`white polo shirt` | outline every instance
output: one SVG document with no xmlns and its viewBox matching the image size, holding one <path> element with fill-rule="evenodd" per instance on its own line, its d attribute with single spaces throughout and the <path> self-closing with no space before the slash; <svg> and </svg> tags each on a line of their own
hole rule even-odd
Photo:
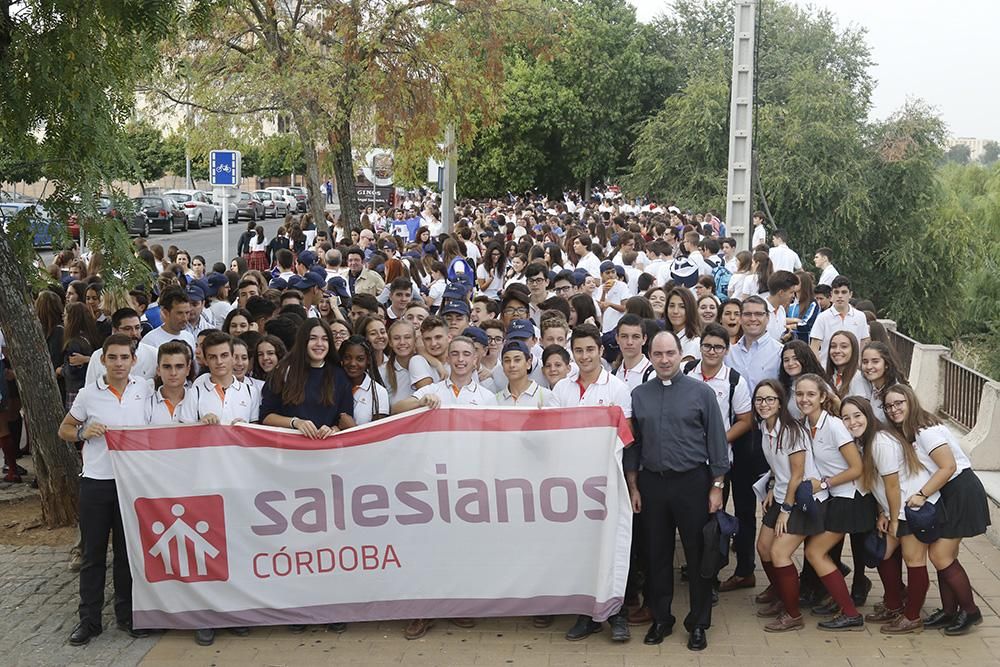
<svg viewBox="0 0 1000 667">
<path fill-rule="evenodd" d="M 196 348 L 196 340 L 194 335 L 188 330 L 183 330 L 177 334 L 170 334 L 160 326 L 146 334 L 140 341 L 140 345 L 145 345 L 151 347 L 156 350 L 164 343 L 175 340 L 180 340 L 188 344 L 191 349 L 193 356 Z"/>
<path fill-rule="evenodd" d="M 830 263 L 826 268 L 824 268 L 819 279 L 818 284 L 823 285 L 832 285 L 833 280 L 840 275 L 836 268 Z"/>
<path fill-rule="evenodd" d="M 810 427 L 807 422 L 804 427 L 810 431 L 812 451 L 818 469 L 822 477 L 832 477 L 847 469 L 848 465 L 840 449 L 845 444 L 853 444 L 853 438 L 844 425 L 841 419 L 831 416 L 823 410 L 815 428 Z M 830 487 L 829 491 L 834 497 L 849 498 L 854 498 L 857 487 L 856 482 L 853 481 Z"/>
<path fill-rule="evenodd" d="M 496 394 L 497 404 L 503 406 L 535 407 L 539 408 L 548 407 L 558 407 L 558 402 L 553 392 L 540 386 L 536 381 L 532 380 L 527 388 L 521 395 L 516 397 L 511 394 L 509 390 L 509 385 Z"/>
<path fill-rule="evenodd" d="M 707 378 L 702 371 L 702 362 L 699 362 L 687 375 L 708 385 L 715 393 L 725 428 L 727 432 L 731 427 L 729 398 L 730 392 L 729 374 L 731 369 L 723 363 L 715 375 Z M 732 407 L 732 413 L 736 415 L 749 413 L 752 407 L 750 390 L 747 381 L 741 376 L 733 390 Z"/>
<path fill-rule="evenodd" d="M 609 406 L 615 405 L 621 407 L 625 416 L 630 418 L 632 414 L 631 392 L 627 384 L 606 370 L 602 370 L 596 381 L 584 389 L 578 378 L 574 380 L 567 378 L 557 383 L 553 390 L 560 407 Z"/>
<path fill-rule="evenodd" d="M 630 392 L 632 391 L 643 383 L 643 377 L 645 373 L 652 365 L 650 361 L 642 354 L 639 360 L 632 368 L 627 368 L 624 361 L 615 373 L 615 377 L 625 382 L 628 387 Z"/>
<path fill-rule="evenodd" d="M 195 423 L 190 417 L 196 412 L 192 404 L 194 400 L 192 392 L 189 387 L 185 389 L 185 395 L 180 403 L 173 404 L 162 396 L 162 387 L 152 392 L 145 402 L 144 407 L 146 424 L 153 426 L 175 424 L 188 422 Z"/>
<path fill-rule="evenodd" d="M 898 519 L 905 520 L 905 501 L 920 490 L 931 477 L 929 470 L 936 470 L 936 467 L 927 468 L 926 464 L 915 473 L 911 473 L 905 463 L 903 452 L 904 445 L 896 438 L 884 431 L 878 431 L 873 439 L 872 448 L 873 459 L 878 474 L 872 491 L 883 512 L 889 513 L 889 504 L 883 478 L 894 473 L 898 474 L 901 495 Z M 941 495 L 936 492 L 926 499 L 935 504 Z"/>
<path fill-rule="evenodd" d="M 780 342 L 781 338 L 787 331 L 786 325 L 787 313 L 785 307 L 782 305 L 775 307 L 768 302 L 768 314 L 767 333 L 775 340 Z"/>
<path fill-rule="evenodd" d="M 786 245 L 771 247 L 768 252 L 774 271 L 781 270 L 792 272 L 798 271 L 802 268 L 802 264 L 798 254 Z"/>
<path fill-rule="evenodd" d="M 135 350 L 136 362 L 130 372 L 131 376 L 150 380 L 155 377 L 157 362 L 157 349 L 140 343 Z M 92 354 L 87 370 L 85 384 L 92 384 L 107 373 L 103 363 L 103 350 L 99 349 Z"/>
<path fill-rule="evenodd" d="M 488 389 L 495 392 L 501 391 L 507 388 L 508 384 L 508 380 L 503 369 L 502 363 L 497 363 L 493 370 L 490 382 L 485 383 Z M 532 356 L 530 360 L 531 366 L 528 372 L 528 378 L 542 386 L 547 386 L 548 384 L 543 372 L 543 365 L 539 357 Z"/>
<path fill-rule="evenodd" d="M 234 377 L 232 383 L 225 389 L 213 383 L 209 373 L 197 377 L 189 391 L 193 394 L 193 402 L 184 401 L 186 406 L 190 406 L 193 416 L 187 412 L 181 417 L 182 421 L 197 422 L 209 413 L 217 416 L 221 424 L 231 424 L 238 420 L 253 422 L 258 421 L 261 398 L 261 393 L 252 383 L 240 381 Z"/>
<path fill-rule="evenodd" d="M 846 392 L 842 391 L 843 381 L 843 377 L 839 372 L 835 371 L 832 379 L 834 389 L 840 394 L 846 397 L 851 395 L 864 396 L 867 394 L 869 384 L 865 379 L 860 369 L 857 369 L 850 382 Z"/>
<path fill-rule="evenodd" d="M 580 259 L 576 266 L 577 269 L 582 269 L 587 270 L 588 274 L 596 278 L 600 279 L 601 275 L 600 267 L 601 261 L 593 252 L 589 252 Z"/>
<path fill-rule="evenodd" d="M 767 239 L 765 226 L 761 224 L 754 227 L 752 235 L 751 246 L 751 251 L 759 245 L 765 245 Z"/>
<path fill-rule="evenodd" d="M 949 446 L 956 463 L 956 471 L 949 480 L 949 482 L 966 469 L 971 467 L 971 462 L 954 437 L 948 427 L 943 424 L 939 424 L 920 430 L 916 435 L 915 447 L 920 461 L 928 470 L 936 471 L 939 467 L 930 456 L 932 451 L 943 445 Z"/>
<path fill-rule="evenodd" d="M 390 411 L 390 404 L 388 392 L 385 387 L 373 381 L 371 377 L 366 373 L 360 385 L 352 388 L 354 403 L 354 420 L 359 425 L 366 424 L 372 421 L 374 414 L 388 415 Z"/>
<path fill-rule="evenodd" d="M 774 479 L 774 491 L 773 495 L 775 503 L 784 503 L 786 497 L 791 475 L 789 456 L 794 453 L 804 451 L 806 455 L 803 479 L 814 479 L 820 477 L 808 440 L 800 432 L 796 433 L 787 429 L 781 433 L 780 423 L 776 422 L 773 430 L 768 430 L 763 421 L 758 423 L 762 436 L 762 448 L 764 456 L 768 463 Z M 828 491 L 822 489 L 813 495 L 816 500 L 823 501 L 829 497 Z"/>
<path fill-rule="evenodd" d="M 443 406 L 475 405 L 482 406 L 493 406 L 497 404 L 495 394 L 481 385 L 474 374 L 469 383 L 459 388 L 450 378 L 424 386 L 414 392 L 413 397 L 419 399 L 432 394 L 439 397 Z"/>
<path fill-rule="evenodd" d="M 810 333 L 810 339 L 821 340 L 821 345 L 819 355 L 819 360 L 826 361 L 830 339 L 837 331 L 844 330 L 853 333 L 861 344 L 862 340 L 870 337 L 870 333 L 866 315 L 853 307 L 849 307 L 848 312 L 843 316 L 838 313 L 835 308 L 831 307 L 819 314 L 816 319 Z"/>
<path fill-rule="evenodd" d="M 630 291 L 626 282 L 616 279 L 611 288 L 604 294 L 604 286 L 600 288 L 605 301 L 619 305 L 623 305 L 626 300 L 632 296 Z M 614 330 L 619 320 L 623 317 L 624 313 L 617 310 L 609 306 L 602 311 L 602 333 L 607 333 Z"/>
<path fill-rule="evenodd" d="M 130 376 L 127 384 L 120 396 L 106 382 L 105 377 L 100 376 L 95 383 L 83 387 L 77 395 L 69 412 L 73 417 L 85 426 L 95 423 L 103 424 L 109 427 L 145 425 L 144 403 L 153 392 L 151 385 L 147 380 Z M 85 440 L 82 451 L 83 463 L 83 477 L 100 480 L 115 479 L 105 437 L 103 435 Z"/>
</svg>

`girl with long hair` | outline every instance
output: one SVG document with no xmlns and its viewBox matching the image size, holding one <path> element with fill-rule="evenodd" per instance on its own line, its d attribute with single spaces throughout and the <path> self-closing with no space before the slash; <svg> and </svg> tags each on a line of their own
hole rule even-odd
<svg viewBox="0 0 1000 667">
<path fill-rule="evenodd" d="M 887 423 L 883 405 L 883 396 L 886 389 L 896 384 L 908 384 L 900 368 L 892 349 L 886 344 L 881 342 L 869 342 L 861 352 L 861 371 L 865 381 L 865 387 L 862 393 L 871 403 L 871 407 L 877 419 L 883 423 Z"/>
<path fill-rule="evenodd" d="M 254 378 L 266 381 L 270 374 L 287 352 L 285 345 L 279 337 L 266 333 L 257 343 L 252 355 L 252 369 L 251 374 Z"/>
<path fill-rule="evenodd" d="M 416 390 L 437 380 L 437 374 L 426 359 L 419 354 L 417 346 L 417 330 L 411 322 L 403 319 L 394 322 L 388 329 L 389 343 L 388 358 L 384 375 L 385 383 L 390 395 L 390 403 L 394 404 L 413 395 Z"/>
<path fill-rule="evenodd" d="M 390 411 L 389 394 L 383 385 L 370 342 L 360 335 L 353 335 L 341 344 L 339 352 L 344 370 L 353 388 L 354 412 L 355 421 L 360 425 L 386 417 Z"/>
<path fill-rule="evenodd" d="M 964 635 L 982 621 L 982 615 L 976 605 L 968 575 L 957 559 L 962 539 L 983 534 L 990 524 L 988 500 L 982 483 L 972 470 L 970 461 L 947 426 L 921 406 L 913 389 L 909 385 L 897 384 L 886 389 L 884 406 L 890 427 L 904 442 L 914 447 L 921 462 L 931 473 L 931 478 L 918 488 L 904 490 L 905 505 L 915 509 L 932 500 L 935 493 L 940 492 L 938 508 L 940 538 L 929 545 L 928 554 L 936 570 L 943 607 L 933 613 L 923 622 L 923 627 L 943 628 L 946 635 Z"/>
<path fill-rule="evenodd" d="M 806 545 L 806 557 L 825 588 L 839 608 L 840 614 L 819 623 L 819 629 L 827 631 L 857 631 L 864 628 L 864 618 L 857 610 L 842 573 L 829 553 L 847 534 L 868 532 L 874 527 L 875 515 L 866 511 L 867 504 L 862 502 L 856 481 L 862 473 L 861 457 L 853 438 L 839 418 L 840 399 L 821 376 L 809 373 L 798 376 L 794 385 L 796 403 L 803 417 L 802 423 L 809 430 L 812 453 L 821 478 L 810 478 L 813 492 L 828 491 L 831 497 L 822 503 L 824 516 L 824 531 L 810 539 Z"/>
<path fill-rule="evenodd" d="M 699 321 L 702 327 L 707 326 L 708 324 L 717 322 L 719 317 L 719 304 L 717 298 L 712 294 L 705 294 L 697 299 L 697 312 Z"/>
<path fill-rule="evenodd" d="M 246 255 L 248 270 L 268 271 L 270 267 L 270 262 L 268 256 L 268 239 L 265 237 L 263 224 L 256 226 L 253 236 L 249 238 L 247 243 L 248 251 Z"/>
<path fill-rule="evenodd" d="M 364 337 L 369 344 L 371 355 L 375 364 L 376 368 L 384 368 L 386 361 L 386 357 L 385 352 L 388 346 L 389 339 L 384 320 L 378 317 L 367 316 L 360 319 L 355 326 L 355 333 Z"/>
<path fill-rule="evenodd" d="M 860 350 L 858 341 L 852 332 L 845 331 L 837 331 L 831 337 L 827 354 L 826 369 L 828 375 L 831 379 L 833 387 L 841 398 L 851 395 L 865 395 L 867 389 L 863 375 L 860 371 Z"/>
<path fill-rule="evenodd" d="M 748 278 L 751 272 L 752 255 L 747 251 L 743 250 L 738 252 L 735 257 L 737 266 L 731 277 L 727 290 L 730 297 L 740 299 L 744 298 L 744 294 L 743 285 Z"/>
<path fill-rule="evenodd" d="M 667 291 L 662 287 L 653 287 L 646 291 L 644 295 L 649 301 L 654 314 L 654 319 L 662 323 L 666 321 Z"/>
<path fill-rule="evenodd" d="M 330 326 L 318 318 L 309 318 L 300 326 L 291 349 L 276 365 L 265 385 L 262 397 L 261 412 L 263 424 L 294 429 L 312 439 L 326 438 L 339 430 L 354 427 L 352 390 L 350 383 L 342 368 Z"/>
<path fill-rule="evenodd" d="M 796 492 L 803 480 L 818 476 L 808 434 L 801 424 L 788 413 L 786 393 L 780 382 L 767 378 L 756 386 L 753 396 L 753 408 L 762 436 L 762 450 L 770 468 L 773 485 L 763 502 L 764 515 L 757 541 L 757 550 L 764 570 L 779 600 L 758 610 L 758 616 L 766 618 L 777 617 L 765 626 L 766 632 L 783 632 L 803 628 L 804 624 L 799 605 L 799 576 L 791 557 L 807 538 L 823 532 L 823 518 L 820 512 L 809 513 L 796 503 Z M 812 496 L 817 503 L 828 499 L 828 491 L 820 490 Z"/>
<path fill-rule="evenodd" d="M 820 365 L 814 353 L 807 343 L 797 340 L 791 340 L 783 346 L 778 378 L 789 398 L 788 403 L 789 410 L 794 418 L 801 419 L 801 415 L 794 400 L 793 385 L 796 378 L 801 375 L 809 373 L 817 375 L 827 380 L 827 374 Z"/>
<path fill-rule="evenodd" d="M 98 347 L 97 342 L 99 338 L 95 321 L 90 309 L 82 303 L 71 303 L 65 308 L 62 356 L 62 374 L 66 390 L 66 411 L 71 408 L 77 394 L 84 385 L 89 362 L 76 365 L 70 363 L 71 358 L 75 353 L 89 358 Z"/>
<path fill-rule="evenodd" d="M 503 287 L 507 265 L 507 261 L 501 244 L 494 242 L 487 245 L 482 264 L 476 269 L 476 280 L 479 290 L 491 299 L 497 299 Z"/>
<path fill-rule="evenodd" d="M 799 320 L 794 333 L 796 338 L 808 343 L 812 327 L 820 312 L 819 304 L 815 301 L 814 288 L 814 280 L 812 274 L 806 271 L 799 271 L 794 274 L 799 278 L 799 285 L 795 302 L 790 305 L 786 314 L 788 318 L 794 318 Z"/>
<path fill-rule="evenodd" d="M 586 323 L 593 324 L 600 327 L 600 317 L 594 304 L 593 298 L 587 294 L 577 294 L 572 296 L 569 301 L 570 311 L 569 326 L 574 327 Z"/>
<path fill-rule="evenodd" d="M 667 328 L 673 331 L 680 338 L 682 363 L 688 360 L 700 358 L 700 336 L 701 326 L 698 317 L 696 303 L 689 289 L 676 287 L 668 292 L 666 311 Z"/>
</svg>

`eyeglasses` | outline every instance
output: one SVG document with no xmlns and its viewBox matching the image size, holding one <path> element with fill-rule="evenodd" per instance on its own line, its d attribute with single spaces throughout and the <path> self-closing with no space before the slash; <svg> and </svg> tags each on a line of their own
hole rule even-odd
<svg viewBox="0 0 1000 667">
<path fill-rule="evenodd" d="M 889 403 L 884 403 L 883 406 L 885 412 L 894 412 L 902 409 L 902 407 L 906 404 L 906 400 L 900 400 Z"/>
<path fill-rule="evenodd" d="M 572 290 L 572 286 L 558 286 L 560 287 L 556 287 L 554 291 L 558 294 L 564 293 L 568 292 Z"/>
<path fill-rule="evenodd" d="M 726 350 L 726 345 L 715 345 L 703 343 L 700 347 L 702 351 L 707 352 L 716 353 L 720 353 Z"/>
<path fill-rule="evenodd" d="M 752 318 L 762 318 L 767 316 L 767 313 L 763 311 L 745 311 L 741 313 L 743 317 Z"/>
<path fill-rule="evenodd" d="M 547 278 L 540 276 L 538 277 L 528 279 L 527 283 L 537 284 L 545 282 L 547 282 Z"/>
<path fill-rule="evenodd" d="M 527 315 L 528 309 L 524 307 L 513 308 L 515 307 L 508 307 L 503 310 L 503 315 L 514 316 L 522 316 Z"/>
<path fill-rule="evenodd" d="M 504 338 L 502 336 L 499 336 L 495 337 L 488 337 L 487 339 L 489 344 L 491 345 L 495 345 L 500 344 L 503 342 Z"/>
<path fill-rule="evenodd" d="M 347 332 L 341 331 L 334 331 L 333 334 L 334 340 L 342 340 L 346 339 L 351 335 Z"/>
<path fill-rule="evenodd" d="M 771 396 L 761 397 L 759 396 L 754 398 L 754 403 L 757 405 L 772 405 L 776 404 L 779 400 L 777 396 Z"/>
</svg>

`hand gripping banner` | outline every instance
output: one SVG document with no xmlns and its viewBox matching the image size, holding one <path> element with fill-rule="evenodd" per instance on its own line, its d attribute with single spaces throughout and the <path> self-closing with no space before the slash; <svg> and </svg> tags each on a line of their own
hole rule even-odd
<svg viewBox="0 0 1000 667">
<path fill-rule="evenodd" d="M 621 465 L 622 449 L 632 441 L 626 418 L 616 406 L 563 409 L 445 408 L 408 413 L 314 441 L 286 430 L 255 426 L 184 426 L 114 430 L 108 434 L 133 579 L 134 626 L 141 628 L 194 628 L 366 621 L 391 619 L 586 614 L 602 621 L 621 607 L 628 568 L 632 517 Z"/>
</svg>

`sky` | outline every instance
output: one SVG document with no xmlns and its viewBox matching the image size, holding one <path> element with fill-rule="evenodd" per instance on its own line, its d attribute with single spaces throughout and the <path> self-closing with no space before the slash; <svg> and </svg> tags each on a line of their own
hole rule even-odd
<svg viewBox="0 0 1000 667">
<path fill-rule="evenodd" d="M 872 117 L 881 119 L 889 116 L 911 98 L 920 98 L 934 107 L 947 124 L 952 136 L 1000 140 L 1000 88 L 996 69 L 1000 62 L 997 30 L 1000 25 L 1000 0 L 825 0 L 788 0 L 799 6 L 829 9 L 843 26 L 862 26 L 868 29 L 867 37 L 875 64 L 872 73 L 877 82 L 873 95 Z M 667 10 L 670 0 L 628 0 L 636 7 L 639 20 L 647 21 Z"/>
</svg>

